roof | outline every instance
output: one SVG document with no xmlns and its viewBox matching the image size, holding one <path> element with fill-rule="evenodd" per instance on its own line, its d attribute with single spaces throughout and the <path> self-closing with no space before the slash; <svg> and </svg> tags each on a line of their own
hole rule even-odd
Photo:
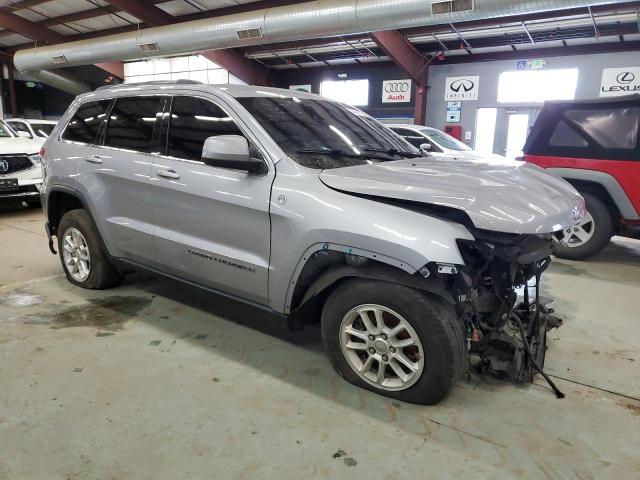
<svg viewBox="0 0 640 480">
<path fill-rule="evenodd" d="M 176 81 L 158 81 L 139 83 L 127 83 L 115 85 L 99 87 L 96 91 L 83 94 L 83 96 L 96 96 L 105 92 L 107 94 L 99 97 L 109 96 L 109 93 L 118 92 L 147 91 L 155 89 L 166 90 L 181 90 L 186 89 L 200 91 L 218 91 L 223 92 L 235 98 L 252 97 L 277 97 L 319 99 L 331 101 L 324 97 L 314 94 L 292 90 L 270 87 L 230 84 L 218 84 L 214 85 L 206 84 L 195 81 L 178 80 Z"/>
<path fill-rule="evenodd" d="M 544 102 L 544 106 L 565 106 L 590 105 L 620 103 L 636 102 L 640 101 L 640 93 L 626 95 L 602 97 L 587 99 L 561 100 L 552 100 Z"/>
</svg>

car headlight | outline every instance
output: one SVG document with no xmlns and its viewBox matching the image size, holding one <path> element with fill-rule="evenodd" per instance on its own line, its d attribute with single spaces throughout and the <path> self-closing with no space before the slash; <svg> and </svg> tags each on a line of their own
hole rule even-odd
<svg viewBox="0 0 640 480">
<path fill-rule="evenodd" d="M 29 155 L 28 157 L 32 162 L 35 165 L 40 165 L 41 161 L 41 157 L 39 153 L 37 153 L 35 154 Z"/>
</svg>

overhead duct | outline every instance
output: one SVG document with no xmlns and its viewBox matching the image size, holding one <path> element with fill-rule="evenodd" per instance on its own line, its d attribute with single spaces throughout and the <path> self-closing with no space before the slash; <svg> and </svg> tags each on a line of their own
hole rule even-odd
<svg viewBox="0 0 640 480">
<path fill-rule="evenodd" d="M 14 64 L 18 69 L 31 71 L 46 68 L 56 68 L 120 60 L 129 60 L 251 45 L 301 40 L 347 34 L 396 29 L 526 14 L 552 10 L 618 3 L 613 0 L 600 1 L 552 0 L 507 1 L 501 0 L 463 0 L 441 1 L 411 0 L 319 0 L 300 4 L 262 9 L 248 12 L 175 24 L 84 40 L 22 50 L 15 53 Z"/>
<path fill-rule="evenodd" d="M 25 74 L 46 84 L 73 95 L 78 95 L 92 90 L 90 85 L 80 81 L 65 72 L 46 70 L 40 70 L 38 71 L 26 71 Z"/>
</svg>

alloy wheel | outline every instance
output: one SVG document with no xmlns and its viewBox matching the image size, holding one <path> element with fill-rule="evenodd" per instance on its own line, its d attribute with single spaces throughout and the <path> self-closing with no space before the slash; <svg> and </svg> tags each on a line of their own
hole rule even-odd
<svg viewBox="0 0 640 480">
<path fill-rule="evenodd" d="M 424 351 L 418 335 L 409 322 L 396 312 L 384 306 L 373 304 L 365 304 L 353 308 L 343 317 L 340 327 L 340 341 L 342 352 L 349 365 L 361 379 L 378 388 L 389 391 L 399 391 L 410 387 L 419 379 L 424 369 Z"/>
<path fill-rule="evenodd" d="M 579 247 L 587 243 L 593 237 L 595 229 L 595 223 L 592 215 L 588 211 L 580 223 L 567 228 L 562 232 L 563 236 L 560 241 L 561 244 L 568 247 Z"/>
<path fill-rule="evenodd" d="M 67 270 L 74 280 L 79 282 L 83 282 L 89 277 L 91 265 L 90 254 L 86 240 L 82 234 L 78 229 L 71 227 L 66 230 L 63 235 L 63 259 Z"/>
</svg>

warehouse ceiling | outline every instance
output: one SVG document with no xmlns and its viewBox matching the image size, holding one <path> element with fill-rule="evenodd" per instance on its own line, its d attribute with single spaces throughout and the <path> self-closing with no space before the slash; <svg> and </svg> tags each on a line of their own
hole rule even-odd
<svg viewBox="0 0 640 480">
<path fill-rule="evenodd" d="M 558 11 L 401 30 L 399 31 L 421 53 L 427 56 L 436 56 L 435 63 L 498 59 L 523 54 L 530 50 L 546 49 L 547 54 L 573 54 L 581 51 L 588 52 L 640 49 L 640 2 L 624 2 L 619 4 L 562 10 Z M 0 26 L 0 48 L 9 54 L 18 49 L 127 32 L 169 22 L 180 22 L 302 2 L 279 0 L 256 1 L 248 0 L 59 0 L 51 1 L 33 0 L 0 1 Z M 369 34 L 361 34 L 279 44 L 262 45 L 235 49 L 234 53 L 271 70 L 390 61 Z"/>
</svg>

